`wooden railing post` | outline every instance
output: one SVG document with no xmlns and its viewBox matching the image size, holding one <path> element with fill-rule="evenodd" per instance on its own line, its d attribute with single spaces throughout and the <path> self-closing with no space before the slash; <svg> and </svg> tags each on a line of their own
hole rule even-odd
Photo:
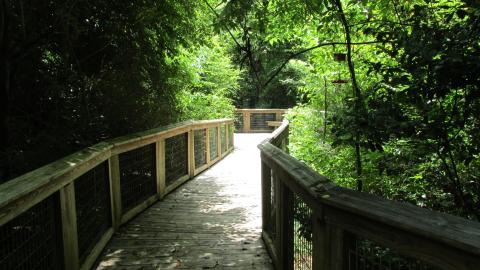
<svg viewBox="0 0 480 270">
<path fill-rule="evenodd" d="M 221 142 L 221 124 L 218 124 L 217 129 L 217 155 L 220 159 L 222 155 Z"/>
<path fill-rule="evenodd" d="M 242 112 L 243 116 L 243 132 L 248 133 L 251 131 L 250 114 L 250 112 Z"/>
<path fill-rule="evenodd" d="M 210 149 L 210 129 L 208 126 L 205 130 L 205 138 L 206 156 L 206 164 L 210 164 L 211 163 L 210 154 L 211 150 Z"/>
<path fill-rule="evenodd" d="M 282 112 L 278 112 L 277 110 L 276 115 L 276 121 L 282 121 Z"/>
<path fill-rule="evenodd" d="M 60 197 L 62 228 L 65 269 L 70 269 L 75 270 L 79 269 L 79 257 L 78 242 L 77 225 L 76 216 L 75 193 L 74 182 L 73 182 L 60 189 Z"/>
<path fill-rule="evenodd" d="M 188 171 L 190 178 L 194 177 L 195 163 L 194 143 L 194 133 L 193 128 L 188 131 Z"/>
<path fill-rule="evenodd" d="M 163 198 L 165 196 L 166 182 L 165 161 L 165 138 L 164 140 L 163 138 L 156 142 L 156 163 L 157 189 L 157 193 L 159 196 L 159 198 Z"/>
<path fill-rule="evenodd" d="M 235 142 L 234 137 L 235 137 L 234 133 L 235 129 L 235 126 L 232 122 L 231 126 L 232 130 L 232 139 L 231 137 L 232 141 L 231 144 L 233 150 L 235 145 L 234 142 Z"/>
<path fill-rule="evenodd" d="M 329 258 L 330 260 L 329 251 L 329 239 L 324 218 L 322 212 L 318 210 L 313 212 L 312 223 L 312 248 L 313 246 L 312 255 L 312 268 L 318 270 L 329 270 Z"/>
<path fill-rule="evenodd" d="M 227 152 L 229 149 L 229 124 L 225 123 L 225 146 Z"/>
<path fill-rule="evenodd" d="M 109 173 L 111 198 L 112 220 L 112 224 L 115 229 L 118 229 L 121 223 L 122 211 L 121 193 L 120 180 L 120 175 L 119 156 L 115 155 L 109 158 Z"/>
<path fill-rule="evenodd" d="M 276 185 L 277 199 L 278 197 L 276 211 L 277 209 L 276 218 L 277 237 L 278 255 L 278 259 L 282 269 L 288 270 L 293 269 L 294 265 L 293 264 L 293 194 L 288 188 L 281 180 L 280 178 L 276 177 Z"/>
<path fill-rule="evenodd" d="M 272 209 L 271 202 L 271 170 L 267 165 L 266 163 L 262 161 L 261 164 L 261 188 L 262 194 L 261 192 L 262 200 L 262 225 L 263 231 L 267 231 L 269 227 L 270 222 L 273 222 L 270 220 L 271 210 Z"/>
</svg>

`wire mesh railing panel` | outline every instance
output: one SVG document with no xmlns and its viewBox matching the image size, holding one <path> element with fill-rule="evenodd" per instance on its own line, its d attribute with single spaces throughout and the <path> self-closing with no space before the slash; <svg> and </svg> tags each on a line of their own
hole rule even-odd
<svg viewBox="0 0 480 270">
<path fill-rule="evenodd" d="M 52 195 L 31 208 L 17 217 L 0 227 L 0 269 L 20 269 L 24 270 L 39 269 L 63 269 L 63 255 L 61 225 L 58 206 L 59 204 L 57 195 Z"/>
<path fill-rule="evenodd" d="M 273 127 L 269 126 L 268 127 L 267 121 L 275 121 L 276 117 L 276 113 L 251 113 L 250 116 L 250 126 L 251 130 L 263 130 L 270 131 L 274 129 Z"/>
<path fill-rule="evenodd" d="M 183 176 L 188 174 L 188 136 L 187 132 L 182 134 L 165 139 L 165 162 L 166 184 L 167 186 L 171 184 L 176 180 Z"/>
<path fill-rule="evenodd" d="M 207 159 L 206 138 L 206 132 L 205 128 L 200 130 L 194 130 L 194 148 L 195 164 L 195 168 L 199 168 L 207 163 Z"/>
<path fill-rule="evenodd" d="M 294 251 L 294 269 L 299 270 L 308 270 L 312 269 L 312 255 L 313 250 L 312 241 L 312 219 L 313 211 L 298 195 L 294 195 L 293 229 Z"/>
<path fill-rule="evenodd" d="M 234 123 L 236 131 L 237 130 L 243 130 L 244 123 L 243 122 L 243 113 L 236 113 L 235 115 L 235 119 Z"/>
<path fill-rule="evenodd" d="M 108 165 L 106 161 L 102 163 L 75 180 L 74 184 L 75 188 L 75 196 L 77 220 L 78 247 L 79 249 L 80 263 L 83 263 L 86 258 L 95 245 L 111 226 L 111 218 L 110 195 L 109 182 Z"/>
<path fill-rule="evenodd" d="M 226 152 L 227 148 L 226 150 L 227 143 L 226 145 L 226 138 L 227 134 L 226 133 L 226 128 L 225 124 L 222 124 L 220 129 L 221 143 L 221 150 L 222 154 Z"/>
<path fill-rule="evenodd" d="M 359 238 L 354 241 L 354 245 L 348 251 L 348 269 L 351 270 L 440 270 L 436 268 L 418 260 L 400 255 L 391 249 L 383 247 L 372 241 L 360 238 Z"/>
<path fill-rule="evenodd" d="M 229 149 L 233 147 L 233 143 L 234 131 L 234 125 L 229 125 L 228 130 L 228 147 Z"/>
<path fill-rule="evenodd" d="M 131 209 L 152 196 L 156 194 L 156 148 L 154 143 L 146 146 L 120 154 L 119 156 L 120 168 L 120 178 L 121 194 L 122 208 L 126 211 Z"/>
<path fill-rule="evenodd" d="M 218 157 L 217 133 L 217 128 L 215 127 L 211 128 L 209 128 L 209 135 L 210 153 L 210 160 L 213 160 Z"/>
</svg>

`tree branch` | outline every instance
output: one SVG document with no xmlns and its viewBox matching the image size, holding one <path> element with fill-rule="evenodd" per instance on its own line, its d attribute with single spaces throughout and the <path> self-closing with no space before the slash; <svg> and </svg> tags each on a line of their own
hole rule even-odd
<svg viewBox="0 0 480 270">
<path fill-rule="evenodd" d="M 228 27 L 229 26 L 223 25 L 222 25 L 226 30 L 234 41 L 238 47 L 239 49 L 243 49 L 243 48 L 234 36 L 233 34 Z M 216 17 L 219 19 L 220 19 L 220 15 L 218 15 L 218 14 L 213 7 L 209 4 L 207 0 L 203 0 L 205 3 Z"/>
<path fill-rule="evenodd" d="M 345 45 L 348 43 L 342 42 L 328 42 L 326 43 L 321 43 L 315 46 L 301 50 L 292 54 L 287 57 L 284 61 L 272 74 L 269 78 L 264 84 L 263 87 L 266 87 L 281 71 L 291 59 L 295 58 L 300 55 L 313 50 L 316 49 L 327 46 L 341 45 Z M 364 42 L 356 42 L 350 43 L 353 45 L 367 45 L 371 44 L 386 43 L 383 41 L 368 41 Z"/>
</svg>

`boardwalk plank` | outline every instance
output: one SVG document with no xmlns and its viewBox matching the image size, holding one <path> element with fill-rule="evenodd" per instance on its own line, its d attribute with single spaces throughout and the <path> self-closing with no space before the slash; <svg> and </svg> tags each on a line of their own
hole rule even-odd
<svg viewBox="0 0 480 270">
<path fill-rule="evenodd" d="M 224 269 L 228 270 L 247 269 L 273 269 L 271 262 L 261 237 L 260 165 L 259 156 L 256 145 L 266 138 L 266 134 L 235 134 L 236 150 L 216 165 L 182 186 L 146 210 L 120 229 L 114 236 L 104 251 L 96 266 L 97 270 L 118 269 L 132 270 L 167 269 Z"/>
</svg>

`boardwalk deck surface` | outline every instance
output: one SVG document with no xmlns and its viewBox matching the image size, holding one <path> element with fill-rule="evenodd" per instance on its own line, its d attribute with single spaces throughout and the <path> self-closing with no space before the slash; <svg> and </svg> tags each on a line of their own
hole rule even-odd
<svg viewBox="0 0 480 270">
<path fill-rule="evenodd" d="M 188 182 L 142 213 L 120 229 L 107 246 L 97 265 L 96 269 L 240 269 L 274 269 L 261 239 L 260 157 L 256 145 L 268 136 L 267 134 L 235 134 L 235 151 L 210 169 Z"/>
</svg>

